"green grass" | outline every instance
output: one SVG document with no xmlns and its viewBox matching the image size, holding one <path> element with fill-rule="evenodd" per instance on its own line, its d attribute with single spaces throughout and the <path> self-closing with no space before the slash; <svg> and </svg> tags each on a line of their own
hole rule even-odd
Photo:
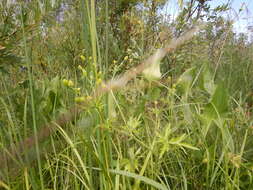
<svg viewBox="0 0 253 190">
<path fill-rule="evenodd" d="M 241 43 L 234 43 L 235 37 L 225 39 L 218 58 L 214 56 L 208 58 L 213 39 L 201 33 L 164 59 L 161 68 L 164 74 L 160 80 L 150 81 L 140 75 L 122 88 L 94 98 L 93 94 L 102 81 L 111 79 L 140 63 L 144 58 L 151 55 L 150 49 L 162 46 L 155 38 L 158 33 L 144 20 L 154 18 L 146 16 L 145 10 L 140 11 L 132 7 L 128 17 L 120 17 L 119 23 L 113 23 L 120 29 L 116 35 L 109 16 L 113 11 L 112 1 L 106 0 L 97 5 L 94 1 L 80 0 L 70 6 L 66 11 L 65 21 L 57 22 L 50 14 L 61 5 L 60 1 L 53 5 L 53 1 L 40 5 L 34 2 L 30 4 L 19 3 L 8 8 L 6 4 L 1 3 L 0 12 L 4 8 L 11 14 L 17 8 L 23 11 L 17 13 L 17 22 L 21 27 L 3 28 L 7 25 L 1 25 L 1 43 L 6 49 L 0 51 L 0 73 L 0 114 L 0 189 L 76 189 L 105 190 L 114 189 L 118 190 L 139 189 L 151 190 L 156 189 L 249 189 L 253 188 L 252 131 L 253 122 L 252 111 L 252 46 L 244 41 L 245 48 L 241 49 Z M 128 21 L 133 23 L 140 18 L 144 28 L 132 29 L 133 35 L 129 41 L 125 38 Z M 33 146 L 20 151 L 15 145 L 34 134 L 33 142 L 27 142 Z M 78 114 L 72 113 L 73 119 L 67 119 L 70 114 L 65 115 L 66 121 L 58 122 L 57 118 L 78 104 Z M 42 138 L 41 132 L 50 121 L 54 131 L 46 138 Z M 6 65 L 10 58 L 16 61 L 14 66 Z M 44 22 L 48 35 L 43 37 L 45 28 L 39 25 Z M 212 64 L 215 59 L 219 59 L 219 66 Z M 19 70 L 21 65 L 27 67 L 26 71 Z M 211 31 L 207 27 L 202 32 L 206 34 Z M 33 31 L 29 30 L 29 26 L 35 26 Z M 96 9 L 102 11 L 97 15 Z M 227 27 L 227 34 L 231 34 Z M 2 14 L 1 24 L 4 19 Z M 5 57 L 6 53 L 11 57 Z"/>
</svg>

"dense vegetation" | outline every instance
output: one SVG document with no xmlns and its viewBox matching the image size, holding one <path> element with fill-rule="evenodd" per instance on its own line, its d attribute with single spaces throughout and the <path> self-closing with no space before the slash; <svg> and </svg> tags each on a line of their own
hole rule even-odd
<svg viewBox="0 0 253 190">
<path fill-rule="evenodd" d="M 253 95 L 253 43 L 243 34 L 236 34 L 233 30 L 233 21 L 222 16 L 230 10 L 230 4 L 223 4 L 214 8 L 210 8 L 210 0 L 200 0 L 178 1 L 179 13 L 174 19 L 172 15 L 167 15 L 166 8 L 172 2 L 164 0 L 79 0 L 15 1 L 1 0 L 0 6 L 0 189 L 106 189 L 126 190 L 134 189 L 253 189 L 253 119 L 252 115 Z M 202 20 L 206 25 L 196 35 L 174 51 L 169 53 L 160 63 L 152 63 L 149 69 L 126 84 L 122 83 L 121 89 L 113 89 L 107 93 L 97 90 L 106 81 L 114 78 L 139 64 L 157 50 L 179 37 Z M 242 6 L 238 13 L 244 11 Z"/>
</svg>

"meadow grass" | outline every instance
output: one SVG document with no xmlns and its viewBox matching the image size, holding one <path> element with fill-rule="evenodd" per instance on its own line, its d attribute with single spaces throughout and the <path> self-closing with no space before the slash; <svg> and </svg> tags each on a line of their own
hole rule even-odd
<svg viewBox="0 0 253 190">
<path fill-rule="evenodd" d="M 252 100 L 252 74 L 252 63 L 251 46 L 244 50 L 245 56 L 241 57 L 239 52 L 229 43 L 224 45 L 219 59 L 220 65 L 211 65 L 211 61 L 204 55 L 195 56 L 200 52 L 199 48 L 188 50 L 194 45 L 203 47 L 203 52 L 208 49 L 200 33 L 176 52 L 166 57 L 176 68 L 169 68 L 160 80 L 151 81 L 139 76 L 117 91 L 111 91 L 96 98 L 91 96 L 103 80 L 113 78 L 149 55 L 148 49 L 155 48 L 155 43 L 146 48 L 145 34 L 142 30 L 140 44 L 133 43 L 130 50 L 117 49 L 117 39 L 112 34 L 109 17 L 109 0 L 104 0 L 105 24 L 101 24 L 97 15 L 95 1 L 82 0 L 73 6 L 76 12 L 66 11 L 70 16 L 61 24 L 52 22 L 55 28 L 49 28 L 47 46 L 43 41 L 43 27 L 38 27 L 35 32 L 39 36 L 33 36 L 27 29 L 26 14 L 20 14 L 22 32 L 20 36 L 21 41 L 19 45 L 27 71 L 19 71 L 18 67 L 11 68 L 14 74 L 1 76 L 0 87 L 1 91 L 0 106 L 0 148 L 1 154 L 0 189 L 86 189 L 95 190 L 162 189 L 249 189 L 253 188 L 252 173 L 253 166 L 252 157 L 252 109 L 249 104 Z M 74 105 L 80 104 L 84 101 L 89 102 L 81 108 L 80 114 L 74 115 L 74 119 L 61 125 L 55 122 L 58 116 L 66 112 Z M 31 4 L 36 8 L 32 9 L 21 3 L 16 5 L 23 12 L 31 9 L 34 17 L 28 18 L 34 21 L 47 13 L 45 5 Z M 15 150 L 15 145 L 34 134 L 35 146 L 23 150 L 16 155 L 10 154 L 11 150 Z M 42 142 L 38 133 L 50 120 L 56 129 Z M 172 63 L 176 56 L 184 58 L 180 66 Z M 45 64 L 48 70 L 44 72 L 41 64 Z M 161 66 L 163 70 L 168 67 Z M 42 45 L 41 49 L 36 44 Z M 7 162 L 4 158 L 10 158 Z"/>
</svg>

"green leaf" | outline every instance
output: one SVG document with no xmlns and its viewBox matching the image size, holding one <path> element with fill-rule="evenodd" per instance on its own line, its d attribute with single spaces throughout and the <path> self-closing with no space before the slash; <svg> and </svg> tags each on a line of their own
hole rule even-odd
<svg viewBox="0 0 253 190">
<path fill-rule="evenodd" d="M 169 144 L 174 144 L 179 145 L 186 137 L 186 135 L 184 134 L 179 137 L 173 138 L 169 141 Z"/>
<path fill-rule="evenodd" d="M 218 119 L 214 121 L 215 123 L 219 128 L 221 132 L 222 136 L 223 143 L 224 147 L 230 148 L 228 149 L 232 152 L 234 152 L 234 142 L 231 134 L 229 130 L 228 126 L 223 118 L 219 119 Z"/>
<path fill-rule="evenodd" d="M 200 117 L 203 123 L 202 129 L 202 133 L 205 137 L 206 136 L 209 129 L 212 125 L 214 120 L 216 123 L 216 124 L 225 117 L 228 112 L 229 108 L 229 97 L 228 92 L 223 82 L 221 82 L 215 89 L 210 101 L 204 108 L 203 114 Z M 223 136 L 226 137 L 230 136 L 228 135 L 226 131 Z M 219 126 L 218 126 L 222 131 L 223 129 L 223 128 Z"/>
<path fill-rule="evenodd" d="M 203 116 L 205 115 L 200 115 L 200 119 L 202 122 L 203 123 L 201 131 L 204 137 L 206 137 L 207 133 L 208 132 L 210 127 L 211 127 L 213 121 L 214 120 L 207 117 Z"/>
<path fill-rule="evenodd" d="M 190 125 L 193 121 L 193 113 L 192 113 L 190 105 L 188 104 L 186 100 L 183 100 L 186 98 L 181 98 L 183 99 L 182 102 L 184 105 L 182 106 L 184 118 Z"/>
<path fill-rule="evenodd" d="M 204 109 L 204 116 L 211 119 L 216 119 L 220 117 L 222 117 L 228 112 L 229 104 L 228 105 L 229 98 L 228 94 L 227 89 L 223 83 L 222 81 L 216 88 L 213 95 L 212 94 L 211 100 L 206 106 Z"/>
<path fill-rule="evenodd" d="M 190 93 L 190 89 L 195 76 L 196 68 L 194 67 L 192 68 L 191 68 L 187 70 L 182 74 L 178 80 L 177 85 L 176 83 L 177 90 L 182 96 L 186 96 Z"/>
<path fill-rule="evenodd" d="M 200 150 L 198 148 L 191 145 L 187 143 L 180 143 L 180 146 L 182 146 L 189 149 L 196 150 Z"/>
<path fill-rule="evenodd" d="M 163 190 L 167 190 L 167 187 L 166 186 L 151 179 L 137 174 L 121 170 L 116 170 L 112 169 L 108 171 L 115 174 L 117 174 L 128 177 L 134 178 L 134 179 L 142 181 L 158 189 Z"/>
<path fill-rule="evenodd" d="M 199 149 L 187 143 L 181 141 L 184 141 L 186 137 L 186 134 L 184 134 L 179 137 L 175 138 L 174 138 L 169 141 L 169 144 L 172 144 L 187 148 L 194 150 L 199 150 Z"/>
<path fill-rule="evenodd" d="M 2 66 L 0 66 L 0 73 L 8 75 L 7 74 L 9 75 L 10 74 L 7 70 L 7 69 Z"/>
<path fill-rule="evenodd" d="M 161 96 L 161 90 L 159 88 L 155 87 L 156 88 L 151 88 L 150 91 L 150 93 L 148 94 L 150 97 L 149 96 L 150 100 L 158 100 Z"/>
<path fill-rule="evenodd" d="M 207 92 L 211 95 L 214 93 L 215 89 L 216 86 L 215 86 L 214 82 L 213 77 L 208 66 L 205 65 L 200 77 L 199 82 L 199 88 Z"/>
<path fill-rule="evenodd" d="M 164 143 L 160 150 L 159 159 L 161 159 L 165 153 L 166 152 L 169 150 L 169 144 L 165 143 Z"/>
</svg>

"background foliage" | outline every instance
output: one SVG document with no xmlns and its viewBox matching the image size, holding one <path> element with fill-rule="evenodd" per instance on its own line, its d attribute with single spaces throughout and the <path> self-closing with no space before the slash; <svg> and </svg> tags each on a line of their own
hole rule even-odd
<svg viewBox="0 0 253 190">
<path fill-rule="evenodd" d="M 112 92 L 89 103 L 88 107 L 73 122 L 57 127 L 57 132 L 51 135 L 45 142 L 37 143 L 31 150 L 27 150 L 15 159 L 15 164 L 0 163 L 7 166 L 0 170 L 0 188 L 7 189 L 249 189 L 253 188 L 252 175 L 253 164 L 252 155 L 252 139 L 253 71 L 252 42 L 243 34 L 237 34 L 232 30 L 233 21 L 225 19 L 222 15 L 230 9 L 229 3 L 213 8 L 209 6 L 209 0 L 177 1 L 180 8 L 178 16 L 173 20 L 173 15 L 165 16 L 163 7 L 171 1 L 161 0 L 81 0 L 16 1 L 2 0 L 0 6 L 0 150 L 8 154 L 7 148 L 21 142 L 24 138 L 34 134 L 47 123 L 68 110 L 71 106 L 87 99 L 94 89 L 103 80 L 112 78 L 138 64 L 156 49 L 161 47 L 175 37 L 179 36 L 198 21 L 205 21 L 208 25 L 190 41 L 162 60 L 161 67 L 162 76 L 159 80 L 149 81 L 141 75 L 118 92 Z"/>
</svg>

